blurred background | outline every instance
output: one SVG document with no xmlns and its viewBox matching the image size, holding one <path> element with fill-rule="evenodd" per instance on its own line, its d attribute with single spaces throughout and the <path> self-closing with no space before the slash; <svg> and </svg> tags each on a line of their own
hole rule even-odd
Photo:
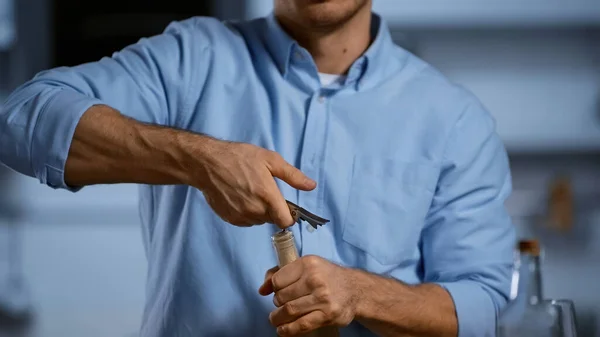
<svg viewBox="0 0 600 337">
<path fill-rule="evenodd" d="M 600 0 L 594 0 L 374 0 L 376 12 L 381 13 L 391 27 L 397 43 L 431 63 L 452 79 L 473 91 L 496 117 L 499 132 L 509 151 L 514 178 L 514 193 L 507 204 L 521 238 L 538 238 L 544 247 L 543 288 L 546 297 L 575 300 L 581 336 L 600 336 L 600 221 Z M 131 185 L 90 187 L 77 194 L 52 190 L 29 178 L 20 177 L 0 167 L 0 337 L 127 337 L 137 335 L 144 301 L 145 265 L 137 212 L 137 188 Z M 0 0 L 0 94 L 2 98 L 18 85 L 42 69 L 97 60 L 145 36 L 160 33 L 169 22 L 197 15 L 214 16 L 223 19 L 241 19 L 261 16 L 270 13 L 273 0 L 177 0 L 161 1 L 139 0 L 105 0 L 92 3 L 75 0 Z"/>
</svg>

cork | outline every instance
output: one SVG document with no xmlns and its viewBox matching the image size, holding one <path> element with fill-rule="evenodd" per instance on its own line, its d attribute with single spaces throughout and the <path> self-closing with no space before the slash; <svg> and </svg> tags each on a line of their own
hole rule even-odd
<svg viewBox="0 0 600 337">
<path fill-rule="evenodd" d="M 520 240 L 518 244 L 518 248 L 521 253 L 529 254 L 535 256 L 539 256 L 541 250 L 540 245 L 538 240 L 532 239 L 530 240 Z"/>
<path fill-rule="evenodd" d="M 286 229 L 275 234 L 271 237 L 278 259 L 278 264 L 280 268 L 298 259 L 299 257 L 298 251 L 296 247 L 292 231 Z M 339 337 L 339 330 L 335 327 L 324 327 L 303 336 L 301 337 Z"/>
<path fill-rule="evenodd" d="M 291 230 L 284 230 L 277 233 L 272 236 L 272 241 L 277 254 L 278 259 L 278 263 L 280 268 L 298 259 L 299 257 L 297 249 L 294 240 L 294 236 Z"/>
</svg>

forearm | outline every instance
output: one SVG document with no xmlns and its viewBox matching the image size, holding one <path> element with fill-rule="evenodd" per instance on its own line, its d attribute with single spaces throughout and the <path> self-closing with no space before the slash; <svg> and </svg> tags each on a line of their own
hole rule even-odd
<svg viewBox="0 0 600 337">
<path fill-rule="evenodd" d="M 434 336 L 438 337 L 449 336 L 457 336 L 458 323 L 452 298 L 446 290 L 436 284 L 424 284 L 415 286 L 407 285 L 396 280 L 382 277 L 361 271 L 355 271 L 356 289 L 359 294 L 358 298 L 356 320 L 378 335 L 387 337 L 406 336 Z"/>
<path fill-rule="evenodd" d="M 195 137 L 201 143 L 202 136 L 189 133 L 169 128 L 145 124 L 124 116 L 117 111 L 107 106 L 95 105 L 85 112 L 77 125 L 69 151 L 65 167 L 65 182 L 72 187 L 98 184 L 125 183 L 160 184 L 180 184 L 185 183 L 185 159 L 186 155 L 184 143 Z"/>
</svg>

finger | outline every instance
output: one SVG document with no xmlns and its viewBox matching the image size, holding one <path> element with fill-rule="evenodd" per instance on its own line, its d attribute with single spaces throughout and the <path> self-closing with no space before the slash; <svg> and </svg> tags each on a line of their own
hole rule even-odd
<svg viewBox="0 0 600 337">
<path fill-rule="evenodd" d="M 295 222 L 292 216 L 289 208 L 285 200 L 279 191 L 272 198 L 269 203 L 268 213 L 272 223 L 278 226 L 279 228 L 284 229 L 292 226 Z"/>
<path fill-rule="evenodd" d="M 222 219 L 232 225 L 238 227 L 251 227 L 253 224 L 245 219 L 243 220 L 239 218 L 227 218 L 223 217 Z"/>
<path fill-rule="evenodd" d="M 265 277 L 263 284 L 259 287 L 259 292 L 262 296 L 266 296 L 274 292 L 271 280 L 272 276 L 279 270 L 279 267 L 275 267 L 270 269 L 266 272 Z"/>
<path fill-rule="evenodd" d="M 292 336 L 303 335 L 310 332 L 315 330 L 323 326 L 325 321 L 325 316 L 323 312 L 319 311 L 312 311 L 293 322 L 282 325 L 277 328 L 277 334 L 284 337 L 288 336 Z"/>
<path fill-rule="evenodd" d="M 316 186 L 316 182 L 308 177 L 298 169 L 287 162 L 278 154 L 272 151 L 272 155 L 268 159 L 269 169 L 272 175 L 282 180 L 296 189 L 308 191 L 313 190 Z"/>
<path fill-rule="evenodd" d="M 278 226 L 279 228 L 284 229 L 294 224 L 294 220 L 291 214 L 290 210 L 275 181 L 272 177 L 269 177 L 271 183 L 267 183 L 266 190 L 265 199 L 267 211 L 268 221 Z"/>
<path fill-rule="evenodd" d="M 261 217 L 255 216 L 244 216 L 238 215 L 236 216 L 222 217 L 222 219 L 231 224 L 240 227 L 251 227 L 257 225 L 261 225 L 265 223 L 265 219 L 263 218 L 266 216 Z"/>
<path fill-rule="evenodd" d="M 302 260 L 297 260 L 279 269 L 271 278 L 272 287 L 275 292 L 279 291 L 293 284 L 301 278 L 303 270 Z"/>
<path fill-rule="evenodd" d="M 277 291 L 273 298 L 273 302 L 276 307 L 280 307 L 284 305 L 289 302 L 293 301 L 307 295 L 311 294 L 311 290 L 305 282 L 298 280 L 289 286 Z"/>
<path fill-rule="evenodd" d="M 229 209 L 225 207 L 219 207 L 215 200 L 206 193 L 203 194 L 207 203 L 216 214 L 224 221 L 234 226 L 239 227 L 249 227 L 253 225 L 252 221 L 247 221 L 247 219 L 243 219 L 239 217 L 233 215 Z"/>
<path fill-rule="evenodd" d="M 229 214 L 227 217 L 223 217 L 224 220 L 229 223 L 235 226 L 240 227 L 250 227 L 263 224 L 265 221 L 262 219 L 256 216 L 251 216 L 233 215 Z"/>
<path fill-rule="evenodd" d="M 269 320 L 273 326 L 278 327 L 285 324 L 293 322 L 305 315 L 318 309 L 318 304 L 316 301 L 315 297 L 311 295 L 307 295 L 286 303 L 282 306 L 271 312 L 269 316 Z"/>
</svg>

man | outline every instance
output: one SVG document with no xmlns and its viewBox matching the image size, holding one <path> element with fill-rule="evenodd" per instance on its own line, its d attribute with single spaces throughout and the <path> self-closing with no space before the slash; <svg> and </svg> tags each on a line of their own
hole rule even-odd
<svg viewBox="0 0 600 337">
<path fill-rule="evenodd" d="M 371 0 L 276 0 L 273 16 L 252 21 L 226 24 L 203 17 L 172 24 L 164 34 L 143 41 L 99 62 L 44 72 L 12 94 L 0 116 L 1 143 L 0 158 L 5 164 L 52 187 L 76 190 L 89 184 L 141 183 L 140 206 L 145 246 L 149 262 L 147 299 L 141 335 L 147 337 L 186 336 L 258 336 L 275 335 L 296 336 L 326 325 L 340 326 L 342 336 L 485 336 L 494 334 L 496 316 L 507 300 L 514 233 L 503 204 L 511 188 L 506 153 L 494 130 L 494 121 L 473 96 L 449 82 L 421 60 L 393 44 L 386 24 L 371 12 Z M 279 270 L 269 238 L 279 228 L 291 227 L 303 258 Z M 285 198 L 332 221 L 316 231 L 293 224 Z"/>
</svg>

